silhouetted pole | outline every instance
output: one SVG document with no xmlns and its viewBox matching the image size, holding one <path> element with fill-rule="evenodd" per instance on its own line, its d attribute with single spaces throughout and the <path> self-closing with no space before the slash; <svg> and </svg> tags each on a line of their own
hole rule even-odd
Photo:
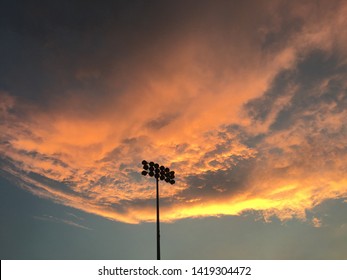
<svg viewBox="0 0 347 280">
<path fill-rule="evenodd" d="M 165 180 L 166 182 L 171 184 L 175 184 L 175 182 L 174 177 L 175 179 L 174 171 L 170 171 L 170 169 L 163 166 L 159 167 L 159 163 L 150 162 L 148 163 L 147 161 L 143 160 L 142 162 L 144 170 L 140 173 L 145 176 L 148 174 L 151 177 L 155 176 L 156 182 L 156 214 L 157 242 L 157 260 L 160 260 L 160 227 L 159 206 L 159 179 L 161 180 Z"/>
<path fill-rule="evenodd" d="M 156 178 L 156 214 L 157 222 L 156 220 L 157 232 L 157 260 L 160 260 L 160 225 L 159 208 L 159 180 L 160 179 Z"/>
</svg>

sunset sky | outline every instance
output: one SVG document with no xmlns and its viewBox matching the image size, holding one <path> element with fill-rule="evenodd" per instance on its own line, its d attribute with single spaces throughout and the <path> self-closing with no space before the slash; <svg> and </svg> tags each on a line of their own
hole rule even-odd
<svg viewBox="0 0 347 280">
<path fill-rule="evenodd" d="M 116 1 L 23 1 L 3 0 L 0 6 L 0 259 L 155 259 L 155 179 L 141 176 L 143 159 L 160 163 L 176 171 L 176 185 L 160 183 L 162 259 L 347 259 L 347 2 L 335 0 L 309 1 L 260 0 Z"/>
</svg>

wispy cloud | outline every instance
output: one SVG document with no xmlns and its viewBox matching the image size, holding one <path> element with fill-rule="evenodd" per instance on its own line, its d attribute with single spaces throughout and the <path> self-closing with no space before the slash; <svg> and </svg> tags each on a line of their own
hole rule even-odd
<svg viewBox="0 0 347 280">
<path fill-rule="evenodd" d="M 92 230 L 92 229 L 86 226 L 80 224 L 76 222 L 66 219 L 59 218 L 49 215 L 45 215 L 47 214 L 40 216 L 34 216 L 35 219 L 45 221 L 57 223 L 61 223 L 75 227 L 87 230 Z"/>
</svg>

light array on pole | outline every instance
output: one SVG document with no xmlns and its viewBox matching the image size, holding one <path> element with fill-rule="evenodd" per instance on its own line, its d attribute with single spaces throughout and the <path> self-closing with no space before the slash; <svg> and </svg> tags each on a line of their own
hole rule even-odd
<svg viewBox="0 0 347 280">
<path fill-rule="evenodd" d="M 175 184 L 175 179 L 174 181 L 175 176 L 175 172 L 170 170 L 170 169 L 162 165 L 161 166 L 157 163 L 152 162 L 148 162 L 145 160 L 142 161 L 143 166 L 143 170 L 141 174 L 145 176 L 148 175 L 151 177 L 154 177 L 159 180 L 166 180 L 164 181 L 171 184 Z"/>
</svg>

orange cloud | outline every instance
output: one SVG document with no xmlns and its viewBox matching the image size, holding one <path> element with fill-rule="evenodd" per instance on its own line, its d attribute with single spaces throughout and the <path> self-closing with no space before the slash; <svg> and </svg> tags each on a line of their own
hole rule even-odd
<svg viewBox="0 0 347 280">
<path fill-rule="evenodd" d="M 335 52 L 339 58 L 346 58 L 345 50 L 341 47 L 347 40 L 335 30 L 345 28 L 347 23 L 343 15 L 347 5 L 336 6 L 322 2 L 322 7 L 314 7 L 310 4 L 298 2 L 286 5 L 280 1 L 268 4 L 260 4 L 256 13 L 242 6 L 237 17 L 220 22 L 220 10 L 212 11 L 205 23 L 194 17 L 183 30 L 160 43 L 159 48 L 138 49 L 138 53 L 124 62 L 110 61 L 115 67 L 104 79 L 97 69 L 78 69 L 75 74 L 76 80 L 100 79 L 108 93 L 69 89 L 60 97 L 50 97 L 54 100 L 46 110 L 33 102 L 29 106 L 24 99 L 14 98 L 11 92 L 1 92 L 1 124 L 2 137 L 0 147 L 3 174 L 16 179 L 19 184 L 33 193 L 82 210 L 115 220 L 132 223 L 154 220 L 154 183 L 140 176 L 141 159 L 153 160 L 175 168 L 177 175 L 177 184 L 173 186 L 161 186 L 162 220 L 171 221 L 182 218 L 227 215 L 238 215 L 250 210 L 261 211 L 267 220 L 274 214 L 284 220 L 292 217 L 305 218 L 305 211 L 328 199 L 347 196 L 347 183 L 344 179 L 346 114 L 344 104 L 345 77 L 344 60 L 326 62 Z M 315 63 L 330 69 L 326 73 L 311 67 Z M 204 32 L 195 32 L 201 23 Z M 318 50 L 322 53 L 311 58 L 312 53 Z"/>
</svg>

